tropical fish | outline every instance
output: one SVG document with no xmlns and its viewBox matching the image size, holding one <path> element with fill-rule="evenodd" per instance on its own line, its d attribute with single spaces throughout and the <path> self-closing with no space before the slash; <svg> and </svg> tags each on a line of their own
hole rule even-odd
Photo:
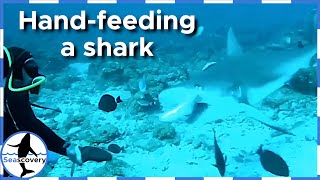
<svg viewBox="0 0 320 180">
<path fill-rule="evenodd" d="M 287 164 L 283 159 L 282 157 L 275 153 L 271 151 L 267 150 L 262 150 L 262 144 L 257 152 L 260 156 L 260 160 L 261 164 L 265 170 L 275 175 L 279 176 L 283 176 L 288 177 L 289 175 L 289 169 Z"/>
<path fill-rule="evenodd" d="M 100 100 L 98 105 L 99 109 L 104 111 L 106 112 L 110 112 L 114 111 L 117 107 L 117 104 L 122 102 L 121 98 L 120 97 L 119 95 L 116 99 L 111 95 L 110 94 L 106 94 L 102 96 Z"/>
<path fill-rule="evenodd" d="M 224 157 L 222 152 L 217 142 L 216 137 L 216 133 L 214 129 L 213 130 L 214 134 L 214 138 L 215 154 L 215 158 L 216 164 L 213 166 L 217 167 L 219 172 L 222 177 L 225 175 L 226 167 L 226 162 L 227 158 L 226 156 Z"/>
<path fill-rule="evenodd" d="M 108 150 L 113 153 L 117 153 L 116 154 L 121 152 L 122 151 L 124 147 L 120 147 L 119 145 L 115 144 L 111 144 L 108 146 Z"/>
<path fill-rule="evenodd" d="M 196 35 L 195 33 L 195 37 L 196 37 L 200 36 L 203 32 L 204 31 L 204 27 L 202 26 L 200 26 L 197 30 Z"/>
<path fill-rule="evenodd" d="M 143 78 L 139 80 L 139 85 L 138 83 L 139 89 L 141 92 L 146 92 L 147 86 L 146 79 L 144 75 Z"/>
<path fill-rule="evenodd" d="M 204 71 L 213 65 L 217 63 L 215 62 L 210 62 L 206 63 L 206 64 L 202 69 L 202 71 Z"/>
</svg>

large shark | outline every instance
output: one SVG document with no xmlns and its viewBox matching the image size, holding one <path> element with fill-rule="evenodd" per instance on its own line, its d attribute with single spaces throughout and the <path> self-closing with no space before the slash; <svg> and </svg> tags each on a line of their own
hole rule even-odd
<svg viewBox="0 0 320 180">
<path fill-rule="evenodd" d="M 160 100 L 167 101 L 161 104 L 165 107 L 164 114 L 159 118 L 164 121 L 172 121 L 172 117 L 176 117 L 178 112 L 180 117 L 189 116 L 192 111 L 190 107 L 194 106 L 198 99 L 204 100 L 205 103 L 207 99 L 213 96 L 196 90 L 191 90 L 191 86 L 196 85 L 212 92 L 218 97 L 230 97 L 240 103 L 248 104 L 254 106 L 273 92 L 285 85 L 300 68 L 308 67 L 312 58 L 316 53 L 316 44 L 301 45 L 301 42 L 289 48 L 279 50 L 263 49 L 257 49 L 248 51 L 244 51 L 240 45 L 232 28 L 229 28 L 227 36 L 227 41 L 226 54 L 222 59 L 209 65 L 190 74 L 190 80 L 188 83 L 192 85 L 188 87 L 184 84 L 184 90 L 182 87 L 169 89 L 160 94 Z M 177 107 L 174 107 L 170 110 L 166 104 L 168 100 L 178 97 L 182 90 L 191 97 L 180 103 L 176 103 Z M 227 100 L 222 100 L 222 105 L 226 104 Z M 210 102 L 216 102 L 212 98 Z M 169 116 L 174 113 L 176 116 Z M 168 95 L 172 95 L 171 99 Z"/>
<path fill-rule="evenodd" d="M 191 80 L 197 84 L 204 87 L 220 90 L 222 95 L 225 94 L 230 95 L 230 91 L 238 90 L 241 96 L 239 100 L 252 105 L 256 104 L 276 90 L 285 85 L 300 68 L 308 67 L 312 58 L 316 53 L 316 46 L 312 44 L 306 45 L 297 44 L 290 48 L 281 50 L 261 49 L 257 49 L 246 52 L 244 52 L 239 44 L 232 28 L 228 31 L 226 56 L 221 60 L 217 62 L 207 69 L 203 71 L 191 75 Z"/>
</svg>

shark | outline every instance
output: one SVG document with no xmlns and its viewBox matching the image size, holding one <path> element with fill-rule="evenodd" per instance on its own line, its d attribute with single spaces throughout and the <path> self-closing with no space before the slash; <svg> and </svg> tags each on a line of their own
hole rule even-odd
<svg viewBox="0 0 320 180">
<path fill-rule="evenodd" d="M 189 80 L 174 87 L 169 88 L 160 93 L 159 97 L 160 103 L 163 108 L 163 113 L 161 113 L 160 120 L 163 121 L 171 122 L 175 119 L 188 119 L 192 114 L 192 109 L 196 103 L 208 103 L 210 108 L 214 103 L 214 110 L 218 111 L 217 116 L 227 115 L 232 114 L 232 106 L 236 104 L 244 105 L 254 107 L 272 93 L 287 84 L 294 74 L 301 68 L 309 67 L 312 57 L 316 55 L 316 45 L 311 43 L 305 44 L 298 43 L 290 47 L 282 49 L 276 49 L 257 48 L 253 50 L 244 50 L 237 38 L 232 27 L 230 27 L 227 32 L 226 53 L 219 61 L 209 62 L 201 69 L 189 73 Z M 214 111 L 210 110 L 211 116 Z M 238 113 L 236 110 L 234 113 Z"/>
<path fill-rule="evenodd" d="M 276 90 L 284 86 L 300 68 L 308 67 L 312 58 L 316 53 L 316 44 L 301 45 L 301 41 L 297 45 L 289 48 L 280 50 L 264 49 L 256 49 L 248 51 L 244 51 L 236 37 L 236 36 L 232 27 L 230 27 L 227 34 L 227 41 L 226 54 L 219 62 L 210 63 L 210 66 L 190 75 L 190 79 L 194 84 L 219 91 L 223 95 L 229 95 L 237 92 L 235 97 L 241 102 L 253 105 L 258 103 Z"/>
</svg>

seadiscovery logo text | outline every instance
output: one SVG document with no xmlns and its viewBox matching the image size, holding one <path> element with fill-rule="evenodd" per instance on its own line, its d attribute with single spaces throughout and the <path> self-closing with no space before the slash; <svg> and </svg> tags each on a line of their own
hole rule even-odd
<svg viewBox="0 0 320 180">
<path fill-rule="evenodd" d="M 4 157 L 3 160 L 4 163 L 30 163 L 28 162 L 32 163 L 32 162 L 45 164 L 46 162 L 46 158 L 36 158 L 38 157 L 32 158 L 14 158 Z"/>
</svg>

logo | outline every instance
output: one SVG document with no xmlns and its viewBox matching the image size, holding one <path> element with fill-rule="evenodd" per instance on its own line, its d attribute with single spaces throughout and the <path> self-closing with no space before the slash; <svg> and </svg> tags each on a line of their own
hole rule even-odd
<svg viewBox="0 0 320 180">
<path fill-rule="evenodd" d="M 11 175 L 17 177 L 24 178 L 28 178 L 33 177 L 40 173 L 46 165 L 47 161 L 47 148 L 44 142 L 40 137 L 33 133 L 24 131 L 16 133 L 9 137 L 5 142 L 2 148 L 1 153 L 1 161 L 6 171 Z"/>
</svg>

